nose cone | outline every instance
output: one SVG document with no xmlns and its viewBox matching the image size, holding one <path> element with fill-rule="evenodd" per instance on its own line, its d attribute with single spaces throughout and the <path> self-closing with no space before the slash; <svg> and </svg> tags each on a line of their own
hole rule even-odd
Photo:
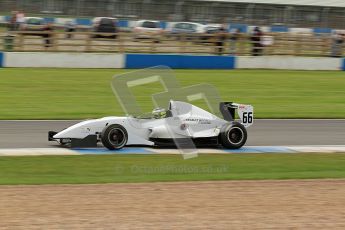
<svg viewBox="0 0 345 230">
<path fill-rule="evenodd" d="M 105 118 L 86 120 L 69 127 L 54 135 L 53 138 L 57 139 L 66 138 L 71 138 L 82 139 L 88 136 L 89 135 L 95 135 L 96 133 L 100 133 L 107 124 L 123 124 L 127 118 L 123 117 L 105 117 Z"/>
<path fill-rule="evenodd" d="M 65 129 L 53 136 L 53 138 L 57 139 L 66 138 L 76 138 L 80 139 L 84 138 L 90 134 L 91 129 L 89 128 L 90 120 L 86 121 L 84 121 L 76 124 Z"/>
</svg>

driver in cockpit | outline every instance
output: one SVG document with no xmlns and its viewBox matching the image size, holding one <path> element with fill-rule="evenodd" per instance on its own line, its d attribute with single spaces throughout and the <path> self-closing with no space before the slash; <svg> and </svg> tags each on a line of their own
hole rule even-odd
<svg viewBox="0 0 345 230">
<path fill-rule="evenodd" d="M 167 110 L 163 108 L 155 108 L 152 112 L 153 117 L 156 119 L 166 118 L 167 116 Z"/>
</svg>

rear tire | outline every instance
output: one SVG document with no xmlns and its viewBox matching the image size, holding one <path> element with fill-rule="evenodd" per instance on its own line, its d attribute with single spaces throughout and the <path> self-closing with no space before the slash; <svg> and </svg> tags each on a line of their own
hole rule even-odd
<svg viewBox="0 0 345 230">
<path fill-rule="evenodd" d="M 222 145 L 224 148 L 233 149 L 238 149 L 242 147 L 246 142 L 247 138 L 247 132 L 244 126 L 238 122 L 234 122 L 230 124 L 226 124 L 222 127 L 220 135 L 220 141 Z"/>
<path fill-rule="evenodd" d="M 126 144 L 128 140 L 128 134 L 125 128 L 121 125 L 117 124 L 113 124 L 113 125 L 106 126 L 103 130 L 101 134 L 101 141 L 104 146 L 110 150 L 117 150 L 123 148 Z"/>
</svg>

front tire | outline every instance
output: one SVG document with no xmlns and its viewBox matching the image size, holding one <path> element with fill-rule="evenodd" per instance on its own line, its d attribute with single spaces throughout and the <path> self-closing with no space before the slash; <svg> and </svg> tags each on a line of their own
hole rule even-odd
<svg viewBox="0 0 345 230">
<path fill-rule="evenodd" d="M 221 131 L 220 136 L 220 141 L 221 143 L 224 148 L 233 149 L 238 149 L 242 147 L 246 142 L 247 138 L 247 132 L 244 126 L 237 122 L 233 122 L 235 123 L 224 125 Z"/>
<path fill-rule="evenodd" d="M 101 136 L 101 141 L 104 146 L 110 150 L 117 150 L 123 148 L 126 144 L 128 140 L 128 134 L 125 128 L 121 125 L 117 124 L 113 124 L 113 125 L 106 126 L 103 130 Z"/>
</svg>

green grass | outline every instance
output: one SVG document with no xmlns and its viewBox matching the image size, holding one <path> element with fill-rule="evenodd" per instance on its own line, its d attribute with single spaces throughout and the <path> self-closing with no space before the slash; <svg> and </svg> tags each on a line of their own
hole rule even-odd
<svg viewBox="0 0 345 230">
<path fill-rule="evenodd" d="M 345 73 L 340 71 L 291 71 L 269 70 L 176 70 L 176 75 L 182 86 L 188 86 L 199 83 L 207 83 L 215 85 L 218 89 L 224 101 L 232 101 L 254 105 L 257 118 L 345 118 Z M 123 112 L 110 88 L 110 81 L 113 75 L 125 72 L 130 70 L 90 69 L 65 69 L 5 68 L 0 70 L 0 119 L 76 119 L 93 118 L 111 115 L 122 115 Z M 151 111 L 153 106 L 149 95 L 162 91 L 162 86 L 155 84 L 148 86 L 135 88 L 133 92 L 143 104 L 144 111 Z"/>
<path fill-rule="evenodd" d="M 99 183 L 136 182 L 182 181 L 223 180 L 266 179 L 299 179 L 322 178 L 345 178 L 345 154 L 300 154 L 239 154 L 219 155 L 213 154 L 201 155 L 196 158 L 185 160 L 179 155 L 107 155 L 67 156 L 52 156 L 0 157 L 0 184 L 42 184 Z"/>
</svg>

